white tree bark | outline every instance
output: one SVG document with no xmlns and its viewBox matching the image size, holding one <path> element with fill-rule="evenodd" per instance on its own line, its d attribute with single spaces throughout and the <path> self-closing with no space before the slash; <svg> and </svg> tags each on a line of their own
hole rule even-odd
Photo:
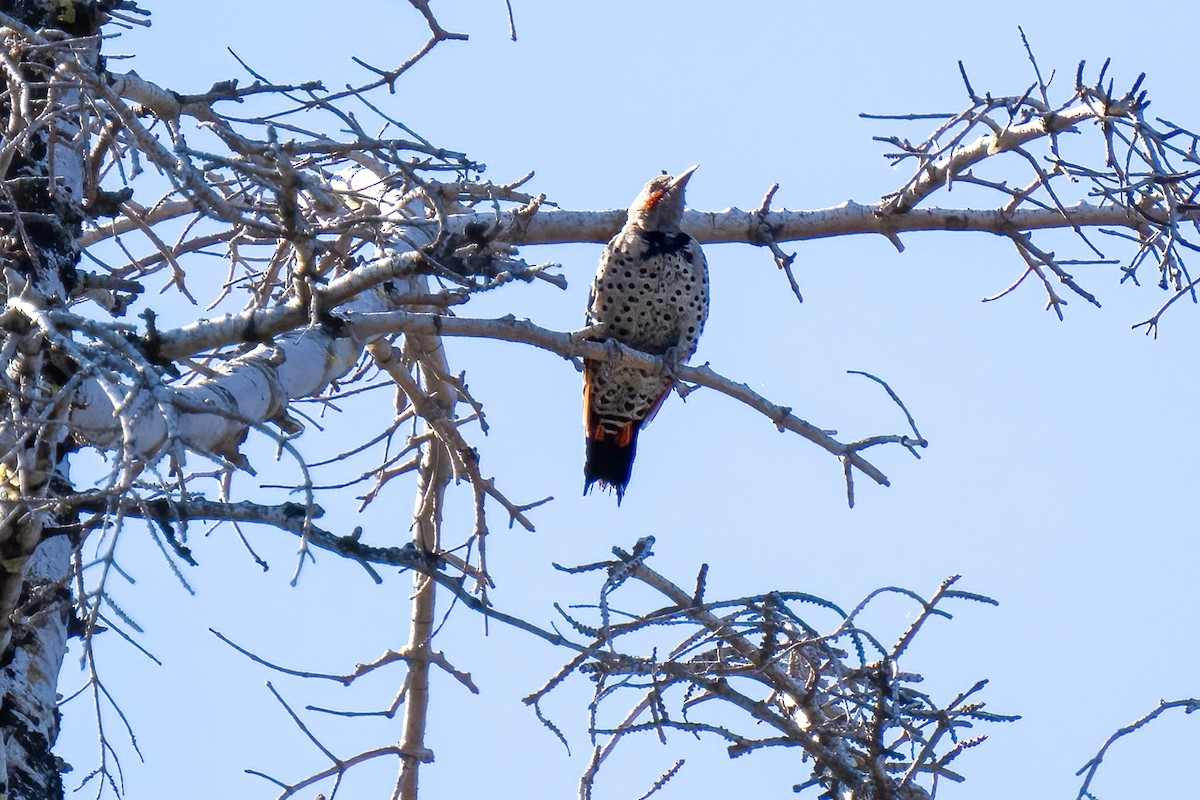
<svg viewBox="0 0 1200 800">
<path fill-rule="evenodd" d="M 684 215 L 683 228 L 702 243 L 733 243 L 764 244 L 768 241 L 784 242 L 862 234 L 893 235 L 897 233 L 925 231 L 983 232 L 1009 236 L 1010 232 L 1079 227 L 1119 227 L 1138 230 L 1147 224 L 1147 215 L 1156 212 L 1154 208 L 1143 211 L 1111 205 L 1101 206 L 1082 202 L 1065 207 L 1065 214 L 1056 209 L 917 208 L 902 212 L 887 210 L 886 203 L 866 204 L 849 201 L 836 207 L 812 210 L 747 211 L 735 208 L 718 211 L 687 210 Z M 515 244 L 545 244 L 586 242 L 603 243 L 608 241 L 624 222 L 625 210 L 594 211 L 545 210 L 517 224 L 517 212 L 501 213 L 499 226 L 516 232 L 509 240 Z M 459 232 L 482 218 L 475 215 L 455 215 L 448 218 L 449 229 Z M 1200 219 L 1199 211 L 1186 211 L 1183 219 Z"/>
<path fill-rule="evenodd" d="M 0 423 L 5 480 L 0 501 L 0 573 L 0 655 L 5 665 L 0 674 L 1 796 L 9 800 L 62 797 L 61 769 L 51 751 L 58 734 L 57 677 L 65 654 L 71 605 L 67 581 L 73 544 L 66 535 L 48 535 L 48 531 L 66 521 L 66 513 L 51 500 L 70 483 L 63 447 L 68 434 L 58 375 L 68 375 L 71 366 L 44 329 L 21 336 L 19 330 L 6 330 L 5 394 L 8 413 Z M 79 219 L 84 201 L 84 153 L 87 147 L 89 114 L 81 87 L 82 73 L 94 73 L 99 63 L 99 39 L 87 37 L 50 44 L 32 29 L 63 21 L 56 10 L 32 4 L 17 10 L 22 19 L 3 18 L 0 34 L 6 53 L 5 140 L 0 162 L 0 179 L 5 182 L 4 202 L 10 222 L 5 233 L 4 295 L 9 311 L 23 311 L 30 323 L 62 309 L 77 277 Z M 72 61 L 75 70 L 59 70 L 60 58 Z"/>
<path fill-rule="evenodd" d="M 4 733 L 4 756 L 9 798 L 47 798 L 56 790 L 61 794 L 61 766 L 51 749 L 59 733 L 58 678 L 67 650 L 68 622 L 71 612 L 70 595 L 67 582 L 73 545 L 67 536 L 59 535 L 44 540 L 25 564 L 25 583 L 33 589 L 33 598 L 17 621 L 23 634 L 18 647 L 12 649 L 13 659 L 0 673 L 0 694 L 4 699 L 6 712 L 0 720 Z"/>
<path fill-rule="evenodd" d="M 102 449 L 123 449 L 130 457 L 153 460 L 163 455 L 173 442 L 197 452 L 233 458 L 249 427 L 274 418 L 284 412 L 290 400 L 314 394 L 350 370 L 361 353 L 364 343 L 351 336 L 337 336 L 319 328 L 311 328 L 283 338 L 274 346 L 263 345 L 216 368 L 214 375 L 178 389 L 156 382 L 137 389 L 93 379 L 84 382 L 72 406 L 71 425 L 93 445 Z"/>
</svg>

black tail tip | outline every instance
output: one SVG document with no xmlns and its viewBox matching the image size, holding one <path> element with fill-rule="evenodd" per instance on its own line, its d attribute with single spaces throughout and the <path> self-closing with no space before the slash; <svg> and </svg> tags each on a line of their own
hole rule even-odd
<svg viewBox="0 0 1200 800">
<path fill-rule="evenodd" d="M 601 488 L 615 491 L 619 506 L 629 482 L 635 453 L 636 441 L 622 447 L 614 438 L 607 437 L 599 440 L 588 439 L 585 466 L 585 480 L 584 495 L 588 494 L 594 484 L 599 483 Z"/>
<path fill-rule="evenodd" d="M 620 506 L 623 499 L 624 492 L 626 487 L 624 485 L 611 483 L 603 479 L 597 478 L 587 478 L 585 473 L 585 486 L 583 492 L 585 496 L 589 494 L 593 486 L 598 482 L 601 489 L 610 491 L 611 492 L 615 490 L 617 501 L 617 505 Z"/>
</svg>

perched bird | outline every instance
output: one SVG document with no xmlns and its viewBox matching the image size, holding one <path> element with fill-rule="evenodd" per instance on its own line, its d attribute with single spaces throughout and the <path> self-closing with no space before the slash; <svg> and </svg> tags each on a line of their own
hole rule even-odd
<svg viewBox="0 0 1200 800">
<path fill-rule="evenodd" d="M 681 230 L 686 184 L 695 170 L 695 165 L 674 178 L 664 174 L 648 182 L 629 209 L 626 223 L 604 250 L 591 291 L 587 313 L 590 340 L 601 341 L 611 339 L 642 352 L 665 357 L 669 370 L 590 360 L 584 366 L 583 408 L 586 438 L 585 495 L 597 481 L 602 488 L 614 489 L 620 503 L 630 478 L 639 430 L 654 414 L 673 388 L 675 378 L 670 369 L 687 360 L 694 353 L 708 313 L 709 293 L 706 260 L 697 242 Z"/>
</svg>

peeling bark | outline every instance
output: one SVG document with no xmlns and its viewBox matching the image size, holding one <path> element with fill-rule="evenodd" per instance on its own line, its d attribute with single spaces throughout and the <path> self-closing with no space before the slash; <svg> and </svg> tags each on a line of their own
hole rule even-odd
<svg viewBox="0 0 1200 800">
<path fill-rule="evenodd" d="M 62 798 L 61 765 L 51 751 L 58 734 L 57 679 L 66 648 L 71 607 L 66 582 L 73 545 L 64 535 L 45 539 L 46 532 L 73 520 L 48 501 L 70 490 L 66 461 L 70 449 L 65 424 L 67 405 L 61 397 L 76 364 L 41 333 L 19 326 L 6 332 L 0 396 L 8 411 L 0 425 L 0 470 L 4 478 L 0 493 L 0 755 L 3 759 L 0 795 L 10 800 Z M 0 117 L 7 120 L 0 200 L 0 257 L 5 301 L 45 314 L 63 308 L 78 279 L 79 241 L 83 212 L 82 124 L 78 117 L 79 88 L 71 74 L 57 70 L 58 48 L 70 49 L 81 64 L 99 64 L 99 39 L 66 41 L 59 45 L 26 49 L 35 29 L 53 29 L 84 38 L 98 32 L 108 0 L 55 3 L 19 0 L 0 3 L 3 45 L 23 74 L 8 76 L 8 90 L 0 107 Z"/>
</svg>

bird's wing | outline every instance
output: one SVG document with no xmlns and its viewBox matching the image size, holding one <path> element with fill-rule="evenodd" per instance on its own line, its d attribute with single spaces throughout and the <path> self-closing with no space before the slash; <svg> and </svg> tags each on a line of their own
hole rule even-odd
<svg viewBox="0 0 1200 800">
<path fill-rule="evenodd" d="M 674 388 L 673 382 L 659 396 L 650 407 L 645 417 L 642 421 L 640 426 L 643 428 L 647 427 L 653 420 L 661 407 Z"/>
</svg>

